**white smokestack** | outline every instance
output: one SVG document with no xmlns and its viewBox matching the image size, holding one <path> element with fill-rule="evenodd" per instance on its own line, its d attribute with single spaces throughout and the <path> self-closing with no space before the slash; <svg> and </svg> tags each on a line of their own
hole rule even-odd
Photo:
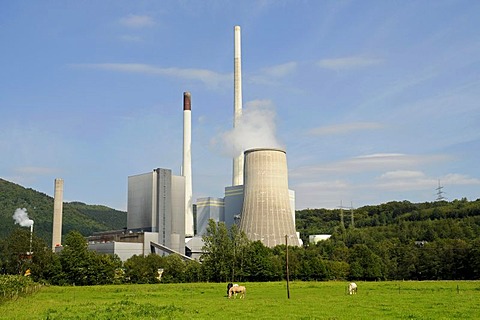
<svg viewBox="0 0 480 320">
<path fill-rule="evenodd" d="M 188 92 L 184 92 L 183 131 L 183 155 L 182 174 L 185 178 L 185 236 L 190 237 L 194 236 L 193 214 L 192 193 L 191 151 L 191 94 Z"/>
<path fill-rule="evenodd" d="M 29 219 L 28 215 L 27 210 L 26 208 L 17 208 L 14 213 L 12 217 L 15 221 L 15 224 L 18 224 L 23 227 L 33 227 L 34 221 L 30 219 Z"/>
<path fill-rule="evenodd" d="M 32 220 L 32 225 L 30 227 L 30 249 L 29 253 L 30 255 L 34 253 L 32 251 L 33 235 L 33 222 Z"/>
<path fill-rule="evenodd" d="M 233 124 L 234 128 L 237 126 L 241 116 L 242 116 L 242 86 L 241 63 L 241 31 L 240 26 L 235 26 L 234 29 L 234 115 Z M 243 185 L 243 164 L 244 160 L 243 149 L 233 160 L 233 174 L 232 185 Z"/>
<path fill-rule="evenodd" d="M 63 179 L 55 179 L 54 205 L 53 221 L 52 244 L 52 250 L 55 251 L 55 247 L 61 245 L 62 227 L 63 205 L 63 194 L 64 184 Z"/>
</svg>

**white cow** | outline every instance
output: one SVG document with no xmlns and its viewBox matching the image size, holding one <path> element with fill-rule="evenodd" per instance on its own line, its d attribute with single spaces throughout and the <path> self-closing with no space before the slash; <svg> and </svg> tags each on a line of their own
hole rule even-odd
<svg viewBox="0 0 480 320">
<path fill-rule="evenodd" d="M 349 283 L 348 288 L 348 292 L 350 295 L 358 293 L 357 292 L 357 287 L 356 283 L 352 282 L 353 283 Z"/>
</svg>

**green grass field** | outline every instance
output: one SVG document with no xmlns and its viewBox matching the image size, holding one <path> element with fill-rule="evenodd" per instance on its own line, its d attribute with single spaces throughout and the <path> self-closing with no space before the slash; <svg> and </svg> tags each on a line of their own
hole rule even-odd
<svg viewBox="0 0 480 320">
<path fill-rule="evenodd" d="M 436 319 L 480 319 L 480 282 L 468 281 L 437 282 L 357 282 L 359 290 L 357 295 L 346 295 L 346 282 L 290 282 L 290 299 L 287 299 L 286 282 L 260 283 L 246 283 L 247 295 L 245 300 L 226 298 L 226 284 L 206 283 L 181 284 L 133 285 L 119 285 L 84 287 L 44 287 L 33 295 L 2 303 L 0 307 L 0 319 L 216 319 L 220 320 L 237 318 L 244 319 Z"/>
</svg>

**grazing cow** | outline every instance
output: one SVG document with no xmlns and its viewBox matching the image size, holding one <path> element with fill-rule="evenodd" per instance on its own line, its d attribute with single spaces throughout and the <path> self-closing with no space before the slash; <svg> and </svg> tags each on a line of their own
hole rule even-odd
<svg viewBox="0 0 480 320">
<path fill-rule="evenodd" d="M 240 286 L 236 285 L 238 286 L 232 286 L 229 290 L 228 298 L 231 298 L 233 294 L 235 299 L 237 295 L 238 294 L 240 293 L 240 299 L 245 298 L 246 294 L 246 287 L 244 286 Z"/>
<path fill-rule="evenodd" d="M 230 282 L 230 283 L 227 284 L 227 296 L 229 293 L 229 291 L 231 287 L 235 287 L 240 285 L 236 284 Z"/>
<path fill-rule="evenodd" d="M 357 292 L 357 287 L 356 283 L 352 282 L 353 283 L 349 283 L 348 288 L 348 292 L 350 295 L 358 293 Z"/>
</svg>

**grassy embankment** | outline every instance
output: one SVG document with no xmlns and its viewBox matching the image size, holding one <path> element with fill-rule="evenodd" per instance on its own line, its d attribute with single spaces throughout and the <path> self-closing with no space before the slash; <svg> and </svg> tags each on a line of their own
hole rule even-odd
<svg viewBox="0 0 480 320">
<path fill-rule="evenodd" d="M 287 299 L 286 284 L 278 282 L 270 283 L 247 283 L 247 296 L 245 300 L 226 299 L 226 284 L 205 283 L 187 284 L 131 285 L 120 285 L 85 287 L 44 287 L 33 295 L 0 304 L 0 319 L 231 319 L 235 318 L 246 319 L 436 319 L 480 319 L 480 282 L 469 281 L 461 282 L 360 282 L 358 295 L 350 296 L 345 293 L 346 283 L 338 282 L 295 282 L 290 285 L 291 299 Z"/>
</svg>

